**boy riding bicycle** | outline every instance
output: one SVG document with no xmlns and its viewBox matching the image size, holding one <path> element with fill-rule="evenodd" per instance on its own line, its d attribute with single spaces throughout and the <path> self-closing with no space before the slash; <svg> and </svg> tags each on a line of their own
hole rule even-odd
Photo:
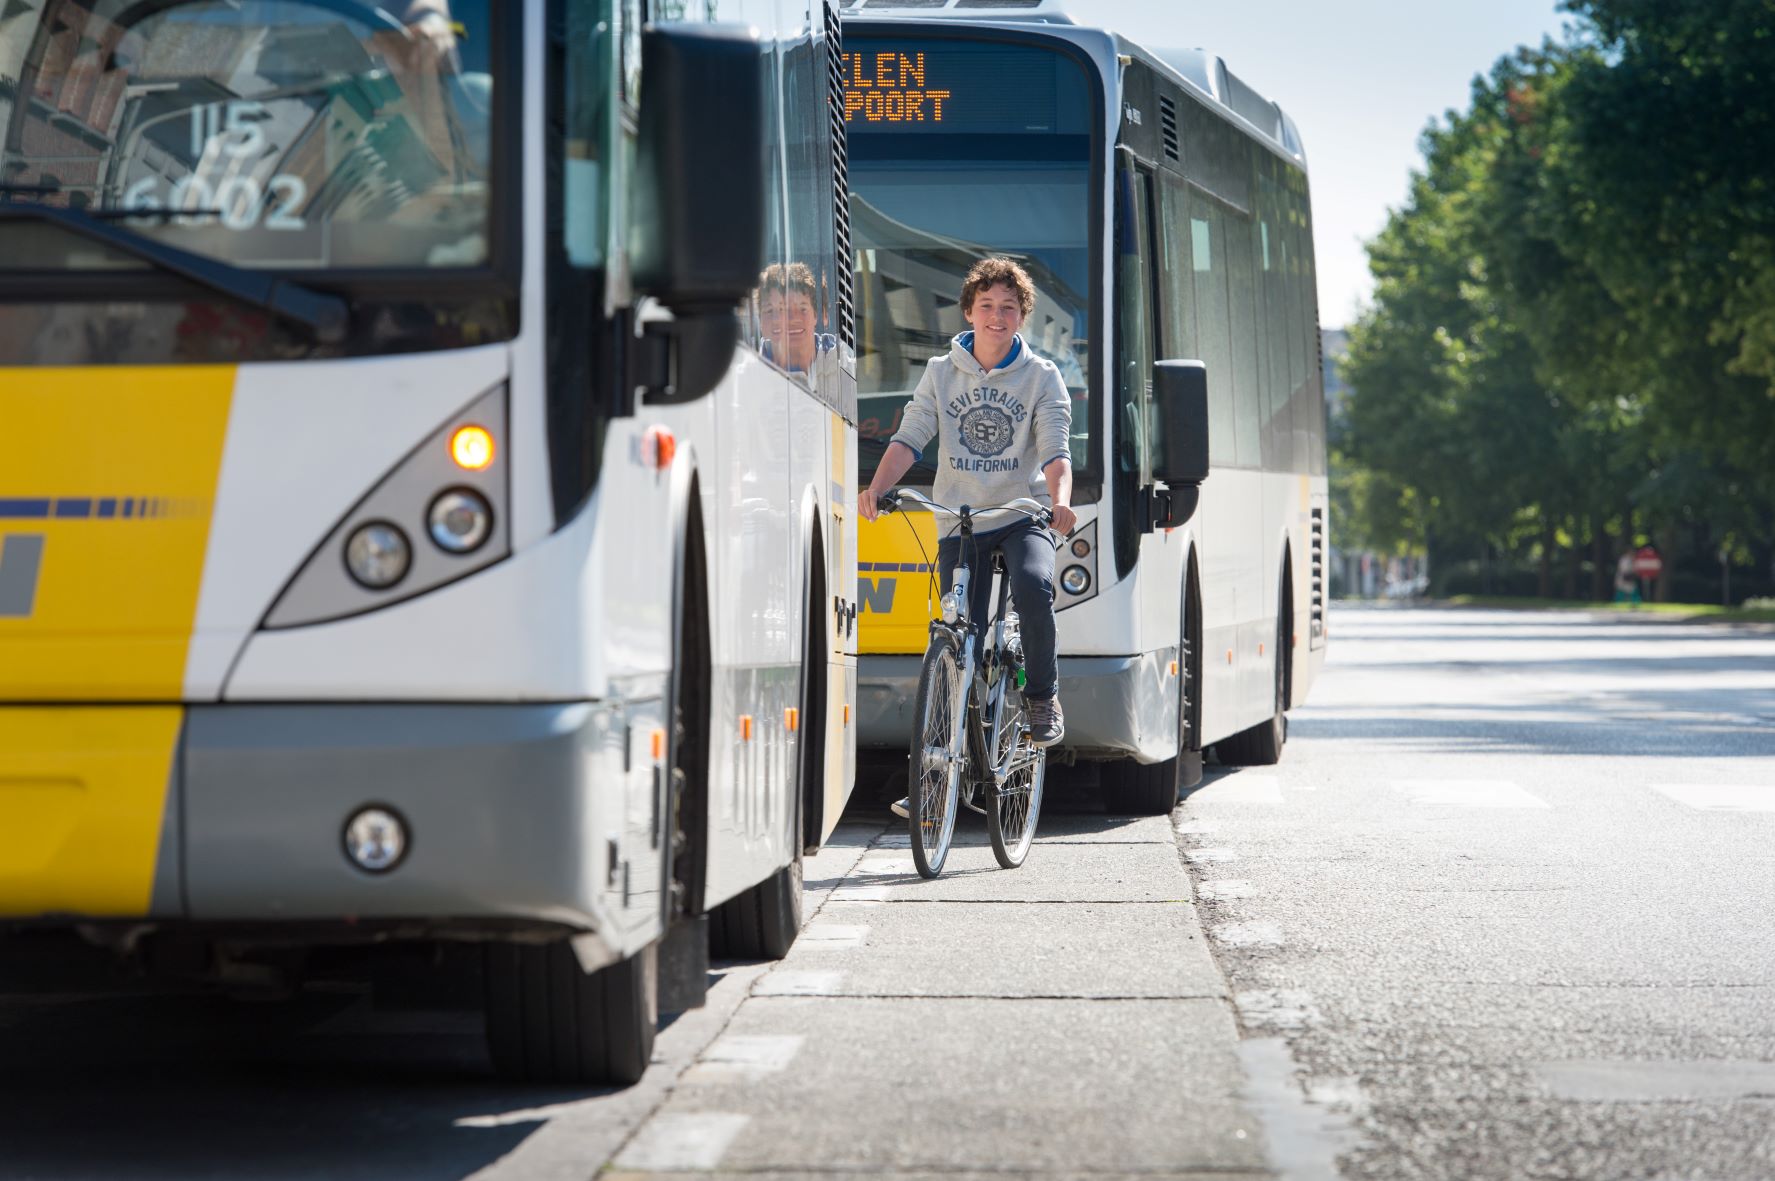
<svg viewBox="0 0 1775 1181">
<path fill-rule="evenodd" d="M 961 289 L 960 308 L 971 329 L 955 337 L 947 354 L 931 360 L 868 487 L 859 493 L 859 513 L 870 522 L 879 516 L 878 498 L 893 488 L 935 438 L 938 448 L 932 498 L 948 505 L 996 505 L 1028 495 L 1052 508 L 1052 527 L 1064 536 L 1077 524 L 1070 506 L 1072 475 L 1069 457 L 1071 402 L 1057 366 L 1032 352 L 1017 331 L 1034 307 L 1035 288 L 1026 272 L 1010 259 L 995 256 L 974 264 Z M 1002 552 L 1021 625 L 1027 680 L 1025 692 L 1033 741 L 1044 748 L 1062 740 L 1065 725 L 1059 701 L 1053 585 L 1056 551 L 1047 531 L 1032 521 L 1008 512 L 981 515 L 969 564 L 977 571 L 987 571 L 993 551 Z M 970 586 L 968 617 L 977 626 L 989 617 L 991 577 L 979 575 Z M 939 543 L 938 564 L 943 592 L 949 590 L 961 542 L 952 536 Z"/>
</svg>

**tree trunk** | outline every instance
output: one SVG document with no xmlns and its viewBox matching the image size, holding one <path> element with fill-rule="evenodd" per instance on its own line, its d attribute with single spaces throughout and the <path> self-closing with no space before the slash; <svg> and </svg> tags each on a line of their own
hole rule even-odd
<svg viewBox="0 0 1775 1181">
<path fill-rule="evenodd" d="M 1555 544 L 1554 534 L 1551 524 L 1543 526 L 1541 542 L 1537 589 L 1537 596 L 1543 599 L 1552 598 L 1551 570 L 1552 566 L 1552 554 Z"/>
<path fill-rule="evenodd" d="M 1599 521 L 1594 524 L 1592 536 L 1592 557 L 1593 571 L 1591 599 L 1597 602 L 1608 602 L 1612 596 L 1612 581 L 1614 565 L 1613 548 L 1610 544 L 1610 535 L 1605 525 Z"/>
<path fill-rule="evenodd" d="M 1574 542 L 1566 551 L 1566 569 L 1562 597 L 1567 600 L 1576 600 L 1578 596 L 1578 582 L 1580 562 L 1580 548 L 1577 536 L 1574 536 Z M 1575 530 L 1578 526 L 1578 522 L 1573 522 Z"/>
</svg>

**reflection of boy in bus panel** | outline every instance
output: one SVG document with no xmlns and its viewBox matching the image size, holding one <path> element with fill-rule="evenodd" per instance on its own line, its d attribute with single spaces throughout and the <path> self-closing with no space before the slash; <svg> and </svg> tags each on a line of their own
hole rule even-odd
<svg viewBox="0 0 1775 1181">
<path fill-rule="evenodd" d="M 836 346 L 836 337 L 817 332 L 817 286 L 811 269 L 805 263 L 793 262 L 788 264 L 773 264 L 762 273 L 759 286 L 760 351 L 766 360 L 789 372 L 812 373 L 819 357 Z"/>
<path fill-rule="evenodd" d="M 1009 258 L 989 258 L 975 264 L 964 281 L 959 305 L 972 330 L 954 337 L 949 354 L 931 359 L 869 486 L 859 493 L 859 513 L 869 521 L 878 517 L 877 499 L 900 480 L 934 439 L 938 444 L 932 498 L 946 505 L 992 505 L 1031 495 L 1052 505 L 1053 528 L 1064 535 L 1075 527 L 1069 447 L 1071 402 L 1057 367 L 1026 345 L 1018 331 L 1035 303 L 1035 287 L 1026 272 Z M 1053 584 L 1056 555 L 1047 531 L 1026 518 L 1007 513 L 981 516 L 970 563 L 973 573 L 968 612 L 976 627 L 983 625 L 991 608 L 990 557 L 995 549 L 1004 552 L 1014 603 L 1021 619 L 1031 732 L 1038 745 L 1052 745 L 1063 737 L 1064 722 L 1059 700 Z M 939 544 L 938 561 L 943 588 L 948 591 L 960 548 L 959 538 L 948 538 Z"/>
</svg>

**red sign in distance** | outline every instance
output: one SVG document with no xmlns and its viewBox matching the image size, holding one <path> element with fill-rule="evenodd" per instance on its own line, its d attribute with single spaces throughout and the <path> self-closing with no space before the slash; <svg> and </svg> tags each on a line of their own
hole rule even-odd
<svg viewBox="0 0 1775 1181">
<path fill-rule="evenodd" d="M 1642 578 L 1649 579 L 1655 579 L 1661 575 L 1663 568 L 1663 563 L 1657 551 L 1648 546 L 1640 548 L 1634 555 L 1634 568 L 1637 575 Z"/>
</svg>

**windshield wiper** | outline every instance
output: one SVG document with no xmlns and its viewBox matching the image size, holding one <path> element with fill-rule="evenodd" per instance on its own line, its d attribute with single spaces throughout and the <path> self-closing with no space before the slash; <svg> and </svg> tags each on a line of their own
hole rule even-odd
<svg viewBox="0 0 1775 1181">
<path fill-rule="evenodd" d="M 263 274 L 156 242 L 78 210 L 44 205 L 0 202 L 0 223 L 31 221 L 44 222 L 142 260 L 209 289 L 307 328 L 318 343 L 333 344 L 343 341 L 349 321 L 347 301 L 275 275 Z M 5 186 L 0 193 L 43 192 L 39 187 Z"/>
</svg>

